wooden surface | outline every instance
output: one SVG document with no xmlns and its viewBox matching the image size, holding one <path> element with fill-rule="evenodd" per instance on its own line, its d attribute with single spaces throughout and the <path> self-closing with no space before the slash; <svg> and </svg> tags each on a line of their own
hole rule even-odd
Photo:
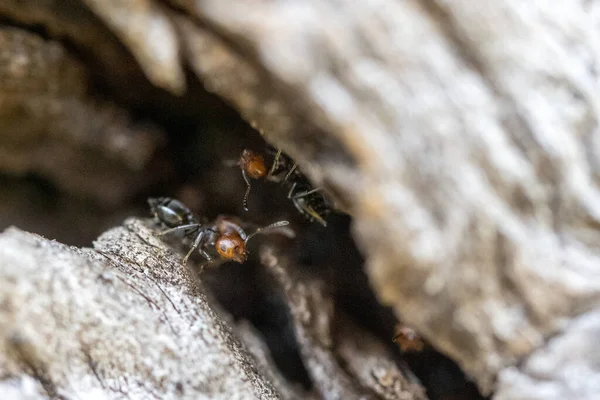
<svg viewBox="0 0 600 400">
<path fill-rule="evenodd" d="M 182 255 L 158 239 L 146 220 L 129 219 L 124 224 L 105 233 L 95 242 L 93 249 L 69 247 L 11 227 L 0 235 L 0 393 L 8 395 L 7 400 L 22 399 L 88 398 L 107 399 L 311 399 L 377 399 L 422 400 L 426 398 L 422 387 L 406 369 L 395 365 L 390 351 L 369 333 L 344 321 L 344 335 L 334 341 L 332 325 L 333 311 L 331 307 L 323 308 L 316 300 L 332 304 L 321 282 L 292 279 L 282 265 L 287 263 L 268 252 L 269 266 L 284 291 L 293 294 L 288 300 L 306 368 L 317 384 L 310 393 L 292 384 L 282 376 L 259 335 L 245 322 L 234 323 L 228 315 L 213 305 L 193 267 L 185 268 L 180 261 Z M 345 344 L 346 350 L 340 352 L 352 368 L 347 371 L 338 360 L 338 351 L 332 343 Z M 365 351 L 364 344 L 376 351 Z"/>
<path fill-rule="evenodd" d="M 93 250 L 72 248 L 12 228 L 0 235 L 0 305 L 0 330 L 2 337 L 0 348 L 0 374 L 3 378 L 12 377 L 12 382 L 25 381 L 29 375 L 36 380 L 36 387 L 42 398 L 54 398 L 59 395 L 69 398 L 130 399 L 167 398 L 211 399 L 250 398 L 278 399 L 279 395 L 272 386 L 256 369 L 254 360 L 232 333 L 231 329 L 213 310 L 191 271 L 186 270 L 168 248 L 154 237 L 151 231 L 139 222 L 131 221 L 125 227 L 115 228 L 98 239 Z"/>
<path fill-rule="evenodd" d="M 600 109 L 597 63 L 599 56 L 598 7 L 595 2 L 445 1 L 249 1 L 241 0 L 101 1 L 85 0 L 84 4 L 128 47 L 148 78 L 155 84 L 178 94 L 182 86 L 180 65 L 189 65 L 209 90 L 224 98 L 271 141 L 295 158 L 317 186 L 323 186 L 354 219 L 354 233 L 367 260 L 366 268 L 378 297 L 439 349 L 455 359 L 486 394 L 494 390 L 498 399 L 513 398 L 517 386 L 519 399 L 591 398 L 597 391 L 592 382 L 600 381 L 595 355 L 598 345 L 577 339 L 597 331 L 595 311 L 600 301 L 599 232 L 600 213 L 598 116 Z M 25 19 L 11 0 L 0 7 L 10 18 Z M 120 15 L 139 16 L 126 25 L 119 20 Z M 27 23 L 32 23 L 41 12 L 27 15 Z"/>
</svg>

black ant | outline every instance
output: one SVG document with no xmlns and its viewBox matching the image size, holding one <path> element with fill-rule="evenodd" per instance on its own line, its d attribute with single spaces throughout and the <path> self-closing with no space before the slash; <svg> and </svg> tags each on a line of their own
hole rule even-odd
<svg viewBox="0 0 600 400">
<path fill-rule="evenodd" d="M 253 233 L 247 234 L 243 228 L 240 220 L 232 217 L 222 216 L 217 217 L 212 223 L 200 223 L 186 206 L 178 200 L 167 198 L 149 198 L 148 202 L 156 221 L 169 228 L 157 234 L 161 236 L 175 231 L 183 231 L 185 237 L 193 237 L 191 248 L 181 262 L 185 265 L 194 250 L 198 249 L 199 253 L 207 260 L 200 266 L 202 268 L 208 264 L 217 265 L 226 261 L 245 262 L 248 256 L 247 243 L 253 236 L 277 229 L 289 225 L 289 221 L 279 221 L 264 227 L 257 228 Z M 293 232 L 288 231 L 287 236 L 293 236 Z"/>
<path fill-rule="evenodd" d="M 331 210 L 324 196 L 320 193 L 321 189 L 312 187 L 308 179 L 299 170 L 297 164 L 288 156 L 280 150 L 276 152 L 270 170 L 267 172 L 264 156 L 248 149 L 244 149 L 239 160 L 236 165 L 240 167 L 244 179 L 247 186 L 243 201 L 244 211 L 248 210 L 247 204 L 251 186 L 250 178 L 255 179 L 259 179 L 264 178 L 270 181 L 284 185 L 289 188 L 288 197 L 300 213 L 311 222 L 315 220 L 324 226 L 327 226 L 326 218 Z"/>
</svg>

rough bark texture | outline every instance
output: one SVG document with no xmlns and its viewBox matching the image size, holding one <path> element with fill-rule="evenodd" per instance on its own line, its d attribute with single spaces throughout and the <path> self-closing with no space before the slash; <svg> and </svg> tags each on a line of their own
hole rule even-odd
<svg viewBox="0 0 600 400">
<path fill-rule="evenodd" d="M 407 399 L 422 400 L 426 399 L 423 390 L 406 370 L 402 371 L 396 364 L 385 347 L 368 333 L 358 327 L 340 313 L 334 311 L 334 305 L 323 282 L 316 279 L 291 276 L 289 261 L 276 254 L 272 248 L 264 248 L 261 253 L 262 262 L 275 277 L 282 288 L 293 318 L 296 336 L 305 363 L 318 392 L 328 394 L 327 398 L 346 399 Z M 343 365 L 338 359 L 344 360 Z"/>
<path fill-rule="evenodd" d="M 270 356 L 269 350 L 256 331 L 248 322 L 243 322 L 237 325 L 236 329 L 242 340 L 248 347 L 249 351 L 254 357 L 261 370 L 277 389 L 282 399 L 287 400 L 298 400 L 302 399 L 313 400 L 320 399 L 316 392 L 307 392 L 296 386 L 291 386 L 275 367 L 273 368 L 274 362 Z"/>
<path fill-rule="evenodd" d="M 600 56 L 597 3 L 580 1 L 526 2 L 511 0 L 476 2 L 463 0 L 445 1 L 250 1 L 245 0 L 83 1 L 103 21 L 128 47 L 153 83 L 179 93 L 182 83 L 180 63 L 188 63 L 208 89 L 223 97 L 270 140 L 294 157 L 317 186 L 322 186 L 336 199 L 338 207 L 354 216 L 354 231 L 368 262 L 366 267 L 379 298 L 434 345 L 457 360 L 487 394 L 495 389 L 497 398 L 513 398 L 516 384 L 521 399 L 591 398 L 600 375 L 596 364 L 597 342 L 578 340 L 597 331 L 596 310 L 600 301 L 599 257 L 600 195 L 597 186 L 600 170 L 598 116 L 600 109 L 597 63 Z M 138 31 L 119 20 L 124 9 L 139 22 Z M 13 0 L 2 6 L 12 18 L 20 18 Z M 155 42 L 156 31 L 166 36 L 160 47 Z M 583 371 L 579 382 L 568 371 Z"/>
<path fill-rule="evenodd" d="M 106 232 L 94 243 L 94 250 L 68 247 L 12 227 L 0 235 L 0 391 L 8 399 L 85 398 L 118 399 L 179 398 L 202 399 L 296 399 L 315 398 L 332 399 L 377 398 L 374 393 L 381 393 L 383 399 L 416 400 L 426 399 L 422 388 L 410 375 L 396 367 L 387 351 L 376 339 L 349 326 L 342 328 L 347 332 L 353 329 L 353 334 L 340 338 L 340 344 L 359 337 L 379 350 L 368 364 L 359 366 L 365 356 L 357 345 L 345 352 L 348 364 L 356 367 L 346 371 L 337 364 L 335 350 L 327 348 L 336 343 L 329 328 L 333 314 L 321 315 L 322 310 L 312 302 L 323 297 L 318 282 L 311 282 L 311 292 L 304 292 L 304 283 L 292 282 L 278 264 L 274 266 L 286 291 L 296 291 L 290 305 L 307 368 L 317 383 L 314 393 L 307 393 L 291 384 L 281 375 L 255 332 L 244 323 L 238 330 L 251 352 L 240 342 L 227 320 L 216 312 L 194 271 L 183 266 L 170 247 L 158 239 L 144 221 L 129 219 L 124 225 Z M 319 334 L 320 343 L 314 343 L 312 330 L 327 329 Z"/>
<path fill-rule="evenodd" d="M 123 227 L 109 231 L 95 242 L 95 250 L 72 248 L 14 229 L 8 230 L 0 236 L 0 333 L 0 379 L 5 387 L 19 385 L 23 397 L 31 385 L 28 377 L 34 378 L 42 397 L 129 399 L 168 398 L 210 399 L 251 398 L 279 399 L 275 390 L 256 369 L 254 361 L 228 327 L 211 308 L 192 272 L 185 269 L 169 249 L 154 238 L 151 231 L 138 222 L 130 221 Z"/>
<path fill-rule="evenodd" d="M 497 375 L 546 345 L 546 339 L 570 326 L 570 321 L 599 302 L 597 239 L 600 198 L 596 186 L 598 85 L 594 71 L 599 49 L 593 16 L 583 3 L 556 3 L 551 8 L 539 3 L 487 2 L 485 7 L 474 7 L 472 2 L 354 2 L 250 3 L 242 1 L 221 2 L 206 0 L 187 7 L 227 46 L 255 66 L 255 76 L 263 80 L 256 92 L 243 80 L 213 88 L 237 106 L 248 118 L 264 128 L 265 135 L 295 157 L 316 182 L 334 192 L 346 210 L 355 217 L 355 231 L 368 260 L 367 268 L 381 300 L 394 306 L 398 314 L 459 363 L 489 394 Z M 208 81 L 220 82 L 217 69 L 196 70 Z M 565 366 L 559 359 L 547 358 L 547 369 L 563 370 Z M 522 397 L 537 397 L 538 386 L 523 387 Z M 511 387 L 503 379 L 496 389 L 499 397 Z M 253 102 L 241 95 L 240 85 L 253 94 Z M 268 109 L 277 109 L 278 118 L 269 117 Z M 265 93 L 264 87 L 272 87 L 275 93 Z"/>
</svg>

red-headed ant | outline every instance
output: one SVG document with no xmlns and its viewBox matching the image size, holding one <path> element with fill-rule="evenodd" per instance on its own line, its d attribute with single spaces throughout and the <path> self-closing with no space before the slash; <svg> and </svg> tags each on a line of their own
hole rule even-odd
<svg viewBox="0 0 600 400">
<path fill-rule="evenodd" d="M 248 210 L 247 204 L 251 186 L 250 179 L 264 179 L 281 184 L 289 188 L 288 197 L 300 213 L 311 222 L 316 221 L 325 226 L 327 225 L 326 218 L 331 210 L 325 198 L 320 192 L 320 188 L 313 188 L 306 176 L 300 172 L 296 163 L 288 156 L 280 150 L 275 153 L 271 167 L 267 173 L 267 169 L 264 156 L 248 149 L 244 149 L 237 164 L 240 168 L 247 187 L 243 200 L 243 204 L 244 210 Z"/>
<path fill-rule="evenodd" d="M 157 233 L 160 236 L 181 230 L 186 238 L 193 238 L 191 248 L 182 260 L 184 266 L 195 249 L 207 260 L 201 265 L 201 269 L 207 264 L 217 265 L 227 261 L 242 263 L 246 261 L 248 255 L 247 246 L 248 241 L 255 235 L 268 233 L 282 227 L 289 225 L 289 221 L 279 221 L 264 227 L 257 228 L 253 233 L 247 234 L 242 225 L 248 225 L 232 217 L 220 216 L 210 223 L 200 223 L 186 206 L 178 200 L 167 198 L 149 198 L 148 202 L 156 221 L 169 229 Z M 278 232 L 292 237 L 294 233 L 280 231 Z"/>
</svg>

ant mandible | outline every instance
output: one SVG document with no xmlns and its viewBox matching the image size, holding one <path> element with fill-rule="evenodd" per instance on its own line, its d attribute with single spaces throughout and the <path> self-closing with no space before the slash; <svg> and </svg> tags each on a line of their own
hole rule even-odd
<svg viewBox="0 0 600 400">
<path fill-rule="evenodd" d="M 229 261 L 241 263 L 245 262 L 248 256 L 247 245 L 249 240 L 257 234 L 264 234 L 279 228 L 289 225 L 289 221 L 279 221 L 264 227 L 257 228 L 253 233 L 247 234 L 243 228 L 241 221 L 231 217 L 219 216 L 212 223 L 201 224 L 184 204 L 174 199 L 164 197 L 147 199 L 156 221 L 169 229 L 159 232 L 159 236 L 178 231 L 183 231 L 185 237 L 193 237 L 193 241 L 190 249 L 181 262 L 185 265 L 196 248 L 206 261 L 199 267 L 203 268 L 208 264 L 216 265 Z"/>
<path fill-rule="evenodd" d="M 312 188 L 309 181 L 297 168 L 297 163 L 293 162 L 291 158 L 278 150 L 274 157 L 270 170 L 267 172 L 264 156 L 248 149 L 244 149 L 239 160 L 236 164 L 240 167 L 245 182 L 247 187 L 243 200 L 244 211 L 248 211 L 247 203 L 251 187 L 251 183 L 250 179 L 266 179 L 289 187 L 288 196 L 296 208 L 303 216 L 311 221 L 315 220 L 324 226 L 327 226 L 326 217 L 329 213 L 330 209 L 324 197 L 320 192 L 321 188 Z"/>
</svg>

